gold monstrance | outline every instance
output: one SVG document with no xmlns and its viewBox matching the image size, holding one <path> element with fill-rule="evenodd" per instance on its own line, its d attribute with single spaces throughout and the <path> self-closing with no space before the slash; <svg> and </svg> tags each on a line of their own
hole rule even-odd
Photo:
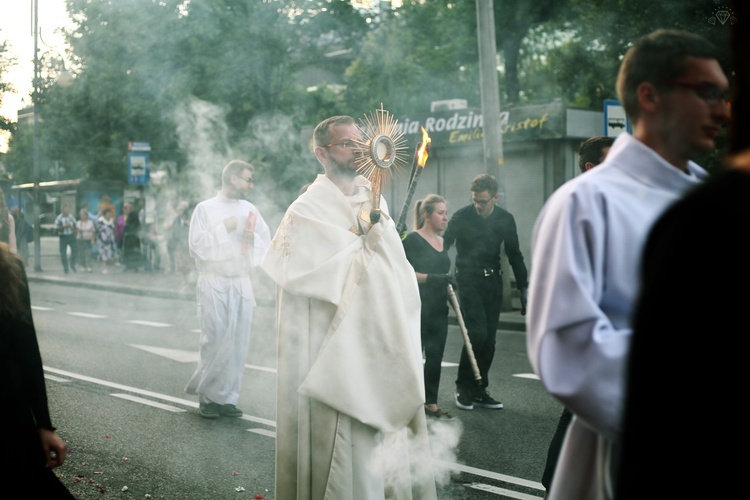
<svg viewBox="0 0 750 500">
<path fill-rule="evenodd" d="M 381 108 L 362 119 L 358 125 L 362 138 L 362 145 L 363 153 L 355 161 L 359 172 L 370 180 L 373 192 L 372 209 L 370 213 L 370 222 L 375 225 L 380 219 L 380 200 L 384 178 L 386 171 L 393 178 L 392 167 L 402 173 L 406 162 L 404 153 L 406 149 L 404 135 L 397 121 L 383 107 L 381 102 Z"/>
</svg>

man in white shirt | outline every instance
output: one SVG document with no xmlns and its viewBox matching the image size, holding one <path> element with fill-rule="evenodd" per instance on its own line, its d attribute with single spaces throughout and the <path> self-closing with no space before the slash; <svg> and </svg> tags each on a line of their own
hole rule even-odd
<svg viewBox="0 0 750 500">
<path fill-rule="evenodd" d="M 198 367 L 186 386 L 186 393 L 200 396 L 199 415 L 212 420 L 220 416 L 239 417 L 244 413 L 237 406 L 250 340 L 253 315 L 256 304 L 250 274 L 251 268 L 258 265 L 270 242 L 270 229 L 255 206 L 245 199 L 253 187 L 253 165 L 234 159 L 224 167 L 222 174 L 222 187 L 217 196 L 197 204 L 191 219 L 189 231 L 189 248 L 199 273 L 196 289 L 201 329 Z"/>
<path fill-rule="evenodd" d="M 722 126 L 728 121 L 727 79 L 719 63 L 715 47 L 702 37 L 683 32 L 659 30 L 636 41 L 622 61 L 617 83 L 618 95 L 633 125 L 633 135 L 620 134 L 602 165 L 560 187 L 545 204 L 536 222 L 532 237 L 532 270 L 530 279 L 527 345 L 530 360 L 546 389 L 575 414 L 565 439 L 549 495 L 551 500 L 570 499 L 581 500 L 610 498 L 612 491 L 610 471 L 621 426 L 623 402 L 624 370 L 630 342 L 632 309 L 638 289 L 638 271 L 642 245 L 652 224 L 667 206 L 708 175 L 690 159 L 711 151 Z"/>
</svg>

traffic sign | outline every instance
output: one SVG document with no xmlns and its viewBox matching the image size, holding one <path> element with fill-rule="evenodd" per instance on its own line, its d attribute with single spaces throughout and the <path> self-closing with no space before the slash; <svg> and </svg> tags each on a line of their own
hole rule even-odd
<svg viewBox="0 0 750 500">
<path fill-rule="evenodd" d="M 128 181 L 130 185 L 144 185 L 149 183 L 149 154 L 146 152 L 132 152 L 128 154 Z"/>
<path fill-rule="evenodd" d="M 625 131 L 632 133 L 631 123 L 625 112 L 624 108 L 620 102 L 616 100 L 604 100 L 604 135 L 608 137 L 615 137 Z"/>
</svg>

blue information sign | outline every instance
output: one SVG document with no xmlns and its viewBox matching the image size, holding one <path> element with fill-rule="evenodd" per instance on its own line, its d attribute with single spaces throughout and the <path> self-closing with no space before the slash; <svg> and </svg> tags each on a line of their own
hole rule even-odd
<svg viewBox="0 0 750 500">
<path fill-rule="evenodd" d="M 130 152 L 128 155 L 128 181 L 130 185 L 144 185 L 149 183 L 149 152 Z"/>
<path fill-rule="evenodd" d="M 604 135 L 607 137 L 615 137 L 625 131 L 632 134 L 631 123 L 627 116 L 621 103 L 616 100 L 604 100 Z"/>
</svg>

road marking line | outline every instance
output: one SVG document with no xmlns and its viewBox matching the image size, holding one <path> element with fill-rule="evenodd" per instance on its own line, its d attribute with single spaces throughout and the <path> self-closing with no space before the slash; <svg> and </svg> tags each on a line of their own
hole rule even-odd
<svg viewBox="0 0 750 500">
<path fill-rule="evenodd" d="M 172 327 L 173 325 L 165 323 L 147 321 L 139 320 L 129 320 L 128 323 L 146 326 L 161 327 Z"/>
<path fill-rule="evenodd" d="M 541 497 L 522 493 L 511 490 L 481 483 L 470 483 L 463 486 L 470 488 L 491 493 L 521 500 L 535 500 L 543 498 Z"/>
<path fill-rule="evenodd" d="M 242 415 L 241 419 L 250 421 L 258 423 L 269 426 L 270 427 L 276 427 L 276 422 L 272 420 L 265 419 L 248 415 Z"/>
<path fill-rule="evenodd" d="M 249 369 L 259 370 L 260 371 L 264 371 L 272 373 L 276 373 L 277 371 L 276 369 L 268 367 L 264 367 L 256 365 L 246 364 L 244 366 Z"/>
<path fill-rule="evenodd" d="M 192 408 L 198 408 L 198 402 L 178 398 L 96 378 L 70 372 L 43 365 L 45 371 L 87 382 L 152 398 L 170 402 Z M 433 459 L 433 464 L 438 467 L 474 475 L 543 491 L 545 487 L 540 483 L 481 469 L 442 460 Z M 241 419 L 262 424 L 271 427 L 276 427 L 275 421 L 247 415 L 243 415 Z M 268 436 L 276 437 L 273 431 L 262 431 L 262 429 L 248 429 L 248 431 Z M 526 496 L 513 496 L 521 500 L 535 500 L 540 497 Z M 510 491 L 505 495 L 523 495 Z M 45 373 L 46 378 L 51 376 Z"/>
<path fill-rule="evenodd" d="M 533 379 L 536 380 L 540 380 L 538 376 L 534 373 L 520 373 L 522 374 L 518 374 L 512 375 L 519 378 Z"/>
<path fill-rule="evenodd" d="M 106 317 L 108 316 L 89 313 L 81 312 L 67 312 L 68 315 L 87 318 L 94 319 L 99 319 L 108 318 Z"/>
<path fill-rule="evenodd" d="M 262 435 L 275 438 L 276 437 L 276 433 L 275 432 L 263 429 L 247 429 L 248 432 L 251 432 Z"/>
<path fill-rule="evenodd" d="M 196 363 L 199 358 L 197 352 L 167 348 L 134 344 L 127 344 L 132 347 L 175 361 L 185 363 L 189 362 Z"/>
<path fill-rule="evenodd" d="M 197 409 L 199 405 L 198 402 L 170 396 L 116 383 L 103 380 L 54 368 L 47 366 L 43 366 L 44 370 L 53 373 L 75 379 L 115 389 L 145 396 L 151 398 L 169 402 Z M 275 421 L 247 415 L 242 415 L 242 419 L 273 427 L 277 426 Z"/>
<path fill-rule="evenodd" d="M 31 308 L 32 310 L 45 311 L 51 311 L 55 309 L 47 307 L 40 306 L 36 306 L 32 305 Z"/>
<path fill-rule="evenodd" d="M 179 408 L 174 406 L 161 403 L 138 397 L 127 394 L 117 393 L 113 393 L 109 395 L 116 397 L 127 400 L 161 409 L 177 413 L 185 412 L 186 410 L 183 408 Z"/>
<path fill-rule="evenodd" d="M 435 459 L 433 459 L 433 463 L 440 467 L 450 469 L 496 480 L 535 489 L 544 490 L 544 486 L 540 483 L 502 474 L 475 468 L 461 464 Z"/>
<path fill-rule="evenodd" d="M 64 383 L 70 382 L 70 380 L 55 376 L 47 374 L 44 374 L 44 378 L 50 380 L 57 382 Z"/>
<path fill-rule="evenodd" d="M 135 344 L 127 344 L 130 346 L 177 362 L 186 363 L 188 362 L 197 363 L 199 359 L 199 354 L 195 351 L 190 351 L 167 348 Z M 245 368 L 273 373 L 278 371 L 274 368 L 248 364 L 244 364 Z"/>
</svg>

